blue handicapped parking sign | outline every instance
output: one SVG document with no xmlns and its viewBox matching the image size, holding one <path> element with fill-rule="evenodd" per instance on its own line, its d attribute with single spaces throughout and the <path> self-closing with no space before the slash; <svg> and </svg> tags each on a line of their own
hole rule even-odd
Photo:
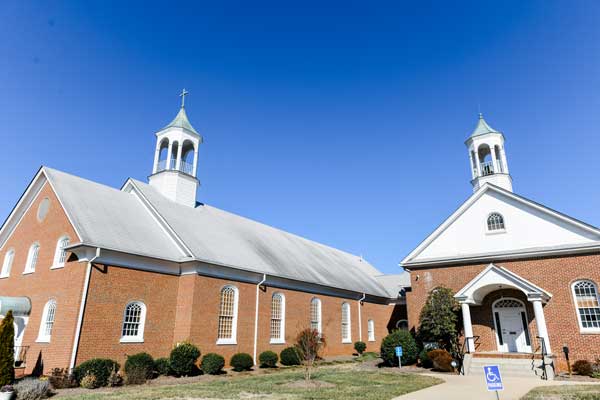
<svg viewBox="0 0 600 400">
<path fill-rule="evenodd" d="M 484 366 L 484 374 L 487 386 L 488 391 L 496 391 L 503 390 L 503 384 L 498 365 L 490 365 L 488 366 Z"/>
</svg>

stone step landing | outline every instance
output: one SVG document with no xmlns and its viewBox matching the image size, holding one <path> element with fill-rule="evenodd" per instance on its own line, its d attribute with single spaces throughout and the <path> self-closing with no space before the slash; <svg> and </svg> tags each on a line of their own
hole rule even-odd
<svg viewBox="0 0 600 400">
<path fill-rule="evenodd" d="M 521 355 L 514 357 L 508 357 L 504 354 L 502 357 L 494 355 L 488 357 L 481 355 L 465 355 L 464 366 L 465 375 L 473 375 L 484 376 L 484 366 L 489 365 L 498 365 L 502 376 L 519 377 L 528 377 L 542 379 L 544 375 L 544 364 L 542 358 L 537 358 L 532 355 L 528 357 Z M 554 378 L 552 367 L 547 364 L 552 361 L 547 357 L 545 368 L 547 376 L 549 380 Z"/>
</svg>

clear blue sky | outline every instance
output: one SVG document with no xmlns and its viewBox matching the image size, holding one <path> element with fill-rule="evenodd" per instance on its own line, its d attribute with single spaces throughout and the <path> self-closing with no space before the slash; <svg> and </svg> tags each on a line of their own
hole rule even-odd
<svg viewBox="0 0 600 400">
<path fill-rule="evenodd" d="M 27 2 L 10 0 L 0 6 L 0 133 L 3 145 L 0 175 L 0 221 L 5 219 L 40 165 L 46 165 L 118 188 L 129 176 L 144 180 L 151 171 L 156 130 L 168 123 L 178 111 L 180 90 L 185 86 L 190 92 L 185 105 L 192 123 L 205 137 L 199 160 L 199 200 L 365 257 L 385 273 L 398 271 L 397 263 L 471 194 L 468 154 L 463 143 L 476 124 L 478 103 L 491 126 L 506 133 L 507 154 L 516 192 L 592 224 L 600 225 L 600 23 L 600 2 L 585 1 L 380 2 L 216 2 Z"/>
</svg>

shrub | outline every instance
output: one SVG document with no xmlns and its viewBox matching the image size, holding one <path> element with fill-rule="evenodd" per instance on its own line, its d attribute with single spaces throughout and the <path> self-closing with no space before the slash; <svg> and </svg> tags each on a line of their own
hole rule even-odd
<svg viewBox="0 0 600 400">
<path fill-rule="evenodd" d="M 297 350 L 295 347 L 288 347 L 281 351 L 280 356 L 281 364 L 285 365 L 286 366 L 293 366 L 300 365 L 301 361 Z"/>
<path fill-rule="evenodd" d="M 154 369 L 154 359 L 147 353 L 143 352 L 130 356 L 128 356 L 124 366 L 124 369 L 127 380 L 127 384 L 144 384 L 147 380 L 152 378 Z"/>
<path fill-rule="evenodd" d="M 423 349 L 419 354 L 419 362 L 421 367 L 426 368 L 432 368 L 433 364 L 431 359 L 428 355 L 428 354 L 430 350 L 426 349 Z"/>
<path fill-rule="evenodd" d="M 107 385 L 111 387 L 115 387 L 120 386 L 123 384 L 123 379 L 122 377 L 116 369 L 114 367 L 107 381 Z"/>
<path fill-rule="evenodd" d="M 168 358 L 159 358 L 154 361 L 154 369 L 157 373 L 159 375 L 169 375 L 170 371 L 170 363 Z"/>
<path fill-rule="evenodd" d="M 77 387 L 78 385 L 74 375 L 67 370 L 69 369 L 55 368 L 51 370 L 51 373 L 48 379 L 52 388 L 57 389 L 70 388 Z"/>
<path fill-rule="evenodd" d="M 427 353 L 428 357 L 432 360 L 433 368 L 439 371 L 446 372 L 452 372 L 454 369 L 451 364 L 453 359 L 449 352 L 445 350 L 441 349 L 435 349 Z"/>
<path fill-rule="evenodd" d="M 572 367 L 573 371 L 579 374 L 580 375 L 587 376 L 591 376 L 593 372 L 593 368 L 591 363 L 589 361 L 585 360 L 576 360 Z"/>
<path fill-rule="evenodd" d="M 214 375 L 220 374 L 224 367 L 225 363 L 225 359 L 221 355 L 213 353 L 209 353 L 202 357 L 201 365 L 201 369 L 204 373 Z"/>
<path fill-rule="evenodd" d="M 97 378 L 96 377 L 93 373 L 89 372 L 81 379 L 80 385 L 82 388 L 89 389 L 94 389 L 98 387 L 99 387 Z"/>
<path fill-rule="evenodd" d="M 197 347 L 192 344 L 187 342 L 183 342 L 176 346 L 171 352 L 169 360 L 171 369 L 176 376 L 190 376 L 197 371 L 196 362 L 200 356 L 201 352 Z"/>
<path fill-rule="evenodd" d="M 278 356 L 275 352 L 269 351 L 263 351 L 259 356 L 260 367 L 263 368 L 273 368 L 277 367 L 278 357 Z"/>
<path fill-rule="evenodd" d="M 107 385 L 109 376 L 114 369 L 118 371 L 120 367 L 118 363 L 109 359 L 98 359 L 92 359 L 85 362 L 76 367 L 73 372 L 77 381 L 80 385 L 83 378 L 89 374 L 93 375 L 96 380 L 97 387 L 103 386 Z"/>
<path fill-rule="evenodd" d="M 48 380 L 40 380 L 36 378 L 26 378 L 18 382 L 15 386 L 14 384 L 14 389 L 17 394 L 17 400 L 38 400 L 47 398 L 49 396 L 50 388 L 50 384 Z"/>
<path fill-rule="evenodd" d="M 298 335 L 296 341 L 296 349 L 305 368 L 305 379 L 308 381 L 311 377 L 311 371 L 315 362 L 319 358 L 319 354 L 325 343 L 325 338 L 315 329 L 308 328 L 301 331 Z"/>
<path fill-rule="evenodd" d="M 460 310 L 460 306 L 454 297 L 451 289 L 443 287 L 438 287 L 430 292 L 425 304 L 421 311 L 419 319 L 418 338 L 423 342 L 435 342 L 439 343 L 445 348 L 455 354 L 458 352 L 458 340 L 459 324 L 458 315 Z"/>
<path fill-rule="evenodd" d="M 233 355 L 230 361 L 230 365 L 232 366 L 234 371 L 238 372 L 247 370 L 251 370 L 254 364 L 253 357 L 246 353 L 238 353 Z"/>
<path fill-rule="evenodd" d="M 354 343 L 354 348 L 360 356 L 361 356 L 366 349 L 366 343 L 365 343 L 361 341 L 358 341 Z"/>
<path fill-rule="evenodd" d="M 14 364 L 14 320 L 12 310 L 9 310 L 6 314 L 0 325 L 0 386 L 8 385 L 13 383 L 15 377 Z"/>
<path fill-rule="evenodd" d="M 402 365 L 410 365 L 415 363 L 418 355 L 418 348 L 415 340 L 409 331 L 397 329 L 391 333 L 382 340 L 380 354 L 385 363 L 390 366 L 398 366 L 398 358 L 395 353 L 395 347 L 400 346 L 403 348 L 403 354 L 401 360 Z"/>
</svg>

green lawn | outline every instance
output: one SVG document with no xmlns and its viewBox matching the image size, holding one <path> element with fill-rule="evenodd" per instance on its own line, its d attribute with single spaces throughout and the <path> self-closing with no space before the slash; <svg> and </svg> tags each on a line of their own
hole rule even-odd
<svg viewBox="0 0 600 400">
<path fill-rule="evenodd" d="M 563 386 L 556 386 L 542 387 L 534 389 L 520 400 L 600 400 L 600 385 L 565 385 Z"/>
<path fill-rule="evenodd" d="M 408 374 L 362 371 L 351 368 L 322 368 L 313 375 L 315 380 L 331 383 L 336 387 L 310 389 L 292 388 L 284 386 L 288 383 L 303 379 L 303 373 L 297 370 L 292 372 L 286 371 L 263 375 L 237 377 L 233 376 L 224 377 L 214 380 L 181 385 L 128 387 L 111 393 L 93 393 L 73 396 L 61 395 L 60 399 L 96 399 L 101 400 L 118 399 L 122 400 L 137 399 L 171 399 L 175 398 L 196 399 L 238 399 L 252 397 L 263 399 L 350 400 L 384 400 L 441 383 L 441 379 L 415 374 Z"/>
</svg>

